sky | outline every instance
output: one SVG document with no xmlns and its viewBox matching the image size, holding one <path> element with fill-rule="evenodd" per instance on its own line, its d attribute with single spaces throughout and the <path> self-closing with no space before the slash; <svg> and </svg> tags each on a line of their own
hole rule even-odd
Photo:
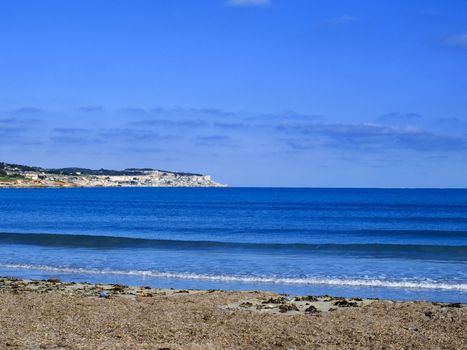
<svg viewBox="0 0 467 350">
<path fill-rule="evenodd" d="M 355 187 L 467 187 L 467 0 L 325 0 L 125 0 L 0 0 L 0 161 L 47 167 L 127 168 L 131 167 L 152 168 L 210 174 L 214 179 L 232 186 Z"/>
</svg>

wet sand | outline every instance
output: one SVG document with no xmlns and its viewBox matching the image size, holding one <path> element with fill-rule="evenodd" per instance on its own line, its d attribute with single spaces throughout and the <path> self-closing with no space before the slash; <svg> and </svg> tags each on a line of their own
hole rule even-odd
<svg viewBox="0 0 467 350">
<path fill-rule="evenodd" d="M 383 300 L 319 296 L 291 297 L 268 292 L 240 292 L 162 289 L 103 284 L 63 283 L 57 280 L 35 281 L 0 278 L 0 349 L 467 349 L 467 306 L 462 304 L 449 304 L 425 302 L 398 302 Z"/>
</svg>

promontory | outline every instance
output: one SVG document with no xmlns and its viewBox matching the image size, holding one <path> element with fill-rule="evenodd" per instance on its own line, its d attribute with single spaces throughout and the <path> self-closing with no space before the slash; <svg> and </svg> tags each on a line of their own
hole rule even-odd
<svg viewBox="0 0 467 350">
<path fill-rule="evenodd" d="M 60 168 L 52 169 L 0 162 L 0 187 L 6 188 L 52 187 L 56 188 L 69 187 L 226 187 L 223 184 L 213 181 L 209 175 L 161 170 L 148 168 L 132 168 L 121 170 L 113 170 L 101 169 L 97 170 L 82 168 Z"/>
</svg>

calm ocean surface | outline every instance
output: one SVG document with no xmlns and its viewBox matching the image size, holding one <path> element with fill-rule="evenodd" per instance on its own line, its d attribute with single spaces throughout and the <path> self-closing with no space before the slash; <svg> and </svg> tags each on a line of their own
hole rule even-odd
<svg viewBox="0 0 467 350">
<path fill-rule="evenodd" d="M 467 303 L 467 190 L 304 189 L 244 188 L 192 188 L 101 188 L 97 189 L 0 189 L 0 275 L 27 278 L 60 278 L 64 280 L 118 283 L 180 288 L 260 289 L 295 294 L 325 294 L 403 299 L 423 299 Z"/>
</svg>

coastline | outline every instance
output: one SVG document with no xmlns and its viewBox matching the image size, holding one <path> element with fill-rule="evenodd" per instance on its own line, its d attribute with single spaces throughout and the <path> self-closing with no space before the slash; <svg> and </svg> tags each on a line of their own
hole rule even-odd
<svg viewBox="0 0 467 350">
<path fill-rule="evenodd" d="M 112 185 L 76 183 L 68 182 L 48 182 L 46 183 L 38 181 L 25 181 L 27 182 L 8 183 L 0 182 L 0 189 L 70 189 L 68 188 L 80 189 L 89 188 L 87 189 L 106 188 L 227 188 L 227 185 L 195 184 L 197 185 L 177 184 L 167 184 L 153 185 L 141 184 L 137 185 L 121 184 Z"/>
<path fill-rule="evenodd" d="M 0 162 L 0 188 L 85 188 L 108 187 L 225 187 L 226 185 L 213 181 L 211 176 L 196 173 L 178 172 L 146 168 L 132 168 L 120 170 L 78 168 L 74 167 L 52 169 Z"/>
<path fill-rule="evenodd" d="M 329 349 L 350 348 L 381 348 L 385 347 L 434 349 L 443 348 L 461 348 L 467 344 L 467 305 L 429 302 L 397 302 L 388 300 L 313 296 L 292 297 L 264 291 L 180 290 L 106 284 L 64 283 L 57 280 L 38 281 L 12 278 L 0 278 L 0 309 L 4 311 L 0 317 L 0 348 L 22 349 L 28 348 L 81 349 L 120 348 L 131 349 L 229 349 L 234 348 L 251 349 L 298 349 L 321 348 Z"/>
</svg>

